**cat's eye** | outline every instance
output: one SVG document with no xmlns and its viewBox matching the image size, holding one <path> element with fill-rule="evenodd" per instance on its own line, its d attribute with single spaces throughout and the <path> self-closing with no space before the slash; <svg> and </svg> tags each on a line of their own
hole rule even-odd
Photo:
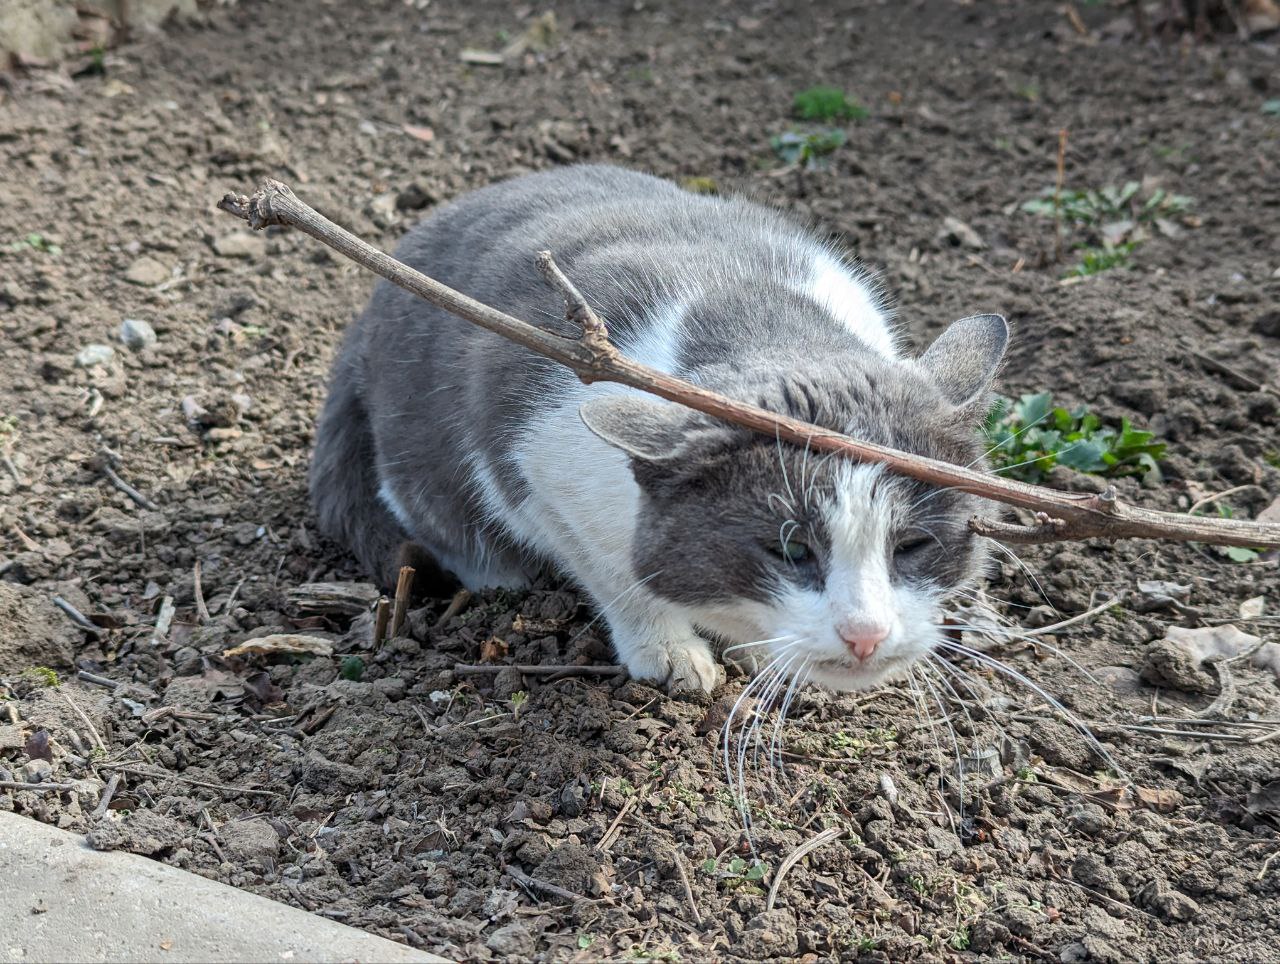
<svg viewBox="0 0 1280 964">
<path fill-rule="evenodd" d="M 931 540 L 926 537 L 919 538 L 906 538 L 899 542 L 895 547 L 894 552 L 895 556 L 903 556 L 911 554 L 925 547 Z"/>
<path fill-rule="evenodd" d="M 776 556 L 792 563 L 800 563 L 811 559 L 811 550 L 807 545 L 796 540 L 789 540 L 785 542 L 774 541 L 768 544 L 769 551 Z"/>
</svg>

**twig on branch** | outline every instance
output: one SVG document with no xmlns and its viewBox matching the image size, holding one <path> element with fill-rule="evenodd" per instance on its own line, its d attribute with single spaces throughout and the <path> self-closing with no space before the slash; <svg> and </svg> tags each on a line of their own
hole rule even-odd
<svg viewBox="0 0 1280 964">
<path fill-rule="evenodd" d="M 228 193 L 218 206 L 258 229 L 272 225 L 292 226 L 431 304 L 571 368 L 584 383 L 603 381 L 626 385 L 766 435 L 817 450 L 835 452 L 860 461 L 881 463 L 891 470 L 934 485 L 954 488 L 983 498 L 1043 514 L 1049 522 L 1027 527 L 976 520 L 975 531 L 1003 541 L 1044 542 L 1107 538 L 1156 538 L 1258 548 L 1280 548 L 1280 526 L 1233 519 L 1202 519 L 1130 505 L 1117 499 L 1113 487 L 1100 494 L 1068 493 L 1003 478 L 985 472 L 880 446 L 733 400 L 627 358 L 609 340 L 595 313 L 584 313 L 585 301 L 545 254 L 538 257 L 544 274 L 566 299 L 569 319 L 592 326 L 579 338 L 562 337 L 497 310 L 444 285 L 367 244 L 300 201 L 284 183 L 268 178 L 252 197 Z"/>
</svg>

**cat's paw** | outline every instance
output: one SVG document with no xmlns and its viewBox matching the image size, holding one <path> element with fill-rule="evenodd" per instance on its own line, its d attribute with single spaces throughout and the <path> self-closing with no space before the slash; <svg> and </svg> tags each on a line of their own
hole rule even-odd
<svg viewBox="0 0 1280 964">
<path fill-rule="evenodd" d="M 698 692 L 710 693 L 720 680 L 721 670 L 707 642 L 700 637 L 662 643 L 653 643 L 636 649 L 626 656 L 625 663 L 630 673 L 634 678 L 662 683 L 669 693 Z"/>
</svg>

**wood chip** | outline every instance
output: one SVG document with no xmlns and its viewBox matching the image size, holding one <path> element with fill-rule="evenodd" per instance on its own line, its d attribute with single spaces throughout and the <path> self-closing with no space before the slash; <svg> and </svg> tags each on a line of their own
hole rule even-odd
<svg viewBox="0 0 1280 964">
<path fill-rule="evenodd" d="M 302 654 L 320 656 L 330 656 L 334 653 L 332 641 L 320 637 L 292 634 L 273 634 L 263 637 L 252 639 L 223 651 L 223 657 L 232 657 L 248 655 Z"/>
</svg>

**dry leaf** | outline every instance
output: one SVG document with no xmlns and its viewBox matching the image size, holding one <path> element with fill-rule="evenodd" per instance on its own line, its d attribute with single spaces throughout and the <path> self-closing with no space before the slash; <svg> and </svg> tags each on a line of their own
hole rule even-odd
<svg viewBox="0 0 1280 964">
<path fill-rule="evenodd" d="M 406 134 L 422 142 L 429 143 L 433 141 L 435 136 L 432 127 L 403 124 L 402 129 Z"/>
<path fill-rule="evenodd" d="M 494 636 L 482 641 L 480 649 L 480 661 L 489 663 L 496 662 L 507 655 L 509 647 L 505 641 Z"/>
<path fill-rule="evenodd" d="M 1255 618 L 1261 616 L 1265 609 L 1265 597 L 1260 595 L 1246 600 L 1239 605 L 1239 615 L 1245 619 Z"/>
<path fill-rule="evenodd" d="M 223 657 L 231 657 L 247 655 L 300 654 L 319 656 L 330 656 L 334 653 L 332 641 L 318 637 L 293 634 L 273 634 L 263 637 L 252 639 L 223 651 Z"/>
<path fill-rule="evenodd" d="M 1280 813 L 1280 780 L 1274 780 L 1262 786 L 1253 786 L 1246 800 L 1246 808 L 1249 813 L 1256 815 L 1266 813 Z"/>
<path fill-rule="evenodd" d="M 1175 811 L 1182 801 L 1182 795 L 1175 790 L 1171 789 L 1134 786 L 1132 790 L 1136 799 L 1140 805 L 1152 810 L 1165 813 Z"/>
</svg>

